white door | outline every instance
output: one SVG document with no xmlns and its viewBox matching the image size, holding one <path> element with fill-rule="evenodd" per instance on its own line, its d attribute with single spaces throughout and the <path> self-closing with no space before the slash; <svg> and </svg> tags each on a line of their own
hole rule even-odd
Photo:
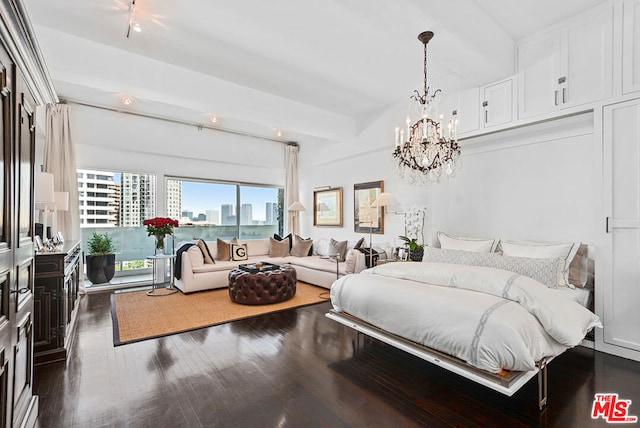
<svg viewBox="0 0 640 428">
<path fill-rule="evenodd" d="M 601 292 L 604 330 L 603 337 L 605 344 L 618 346 L 633 350 L 640 351 L 640 100 L 611 105 L 604 108 L 604 167 L 605 203 L 609 208 L 606 227 L 610 241 L 610 250 L 606 262 L 606 280 L 595 286 L 604 288 Z"/>
</svg>

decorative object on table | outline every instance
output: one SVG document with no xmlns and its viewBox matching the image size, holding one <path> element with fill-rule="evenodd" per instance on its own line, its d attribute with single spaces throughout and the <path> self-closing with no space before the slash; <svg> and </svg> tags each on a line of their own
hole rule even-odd
<svg viewBox="0 0 640 428">
<path fill-rule="evenodd" d="M 320 190 L 314 190 L 314 226 L 343 226 L 342 199 L 342 187 L 337 188 L 331 188 Z"/>
<path fill-rule="evenodd" d="M 98 234 L 94 232 L 87 243 L 87 251 L 90 253 L 86 255 L 86 264 L 87 278 L 94 284 L 108 283 L 113 277 L 115 273 L 115 255 L 112 240 L 107 233 L 103 234 Z"/>
<path fill-rule="evenodd" d="M 382 207 L 377 207 L 373 208 L 372 204 L 383 191 L 384 185 L 383 181 L 370 182 L 354 184 L 354 231 L 357 233 L 370 233 L 382 234 L 384 231 L 384 212 Z"/>
<path fill-rule="evenodd" d="M 46 172 L 36 172 L 35 177 L 34 200 L 34 205 L 35 209 L 40 211 L 39 216 L 40 223 L 42 226 L 37 230 L 41 230 L 40 235 L 42 239 L 50 237 L 50 234 L 47 234 L 48 224 L 47 225 L 48 214 L 55 204 L 54 179 L 54 175 Z"/>
<path fill-rule="evenodd" d="M 418 207 L 414 206 L 405 212 L 405 236 L 399 236 L 400 239 L 404 241 L 408 250 L 408 259 L 415 261 L 421 261 L 424 253 L 424 222 L 426 209 L 422 207 Z"/>
<path fill-rule="evenodd" d="M 157 217 L 150 219 L 143 220 L 143 225 L 146 225 L 148 236 L 153 236 L 156 238 L 155 249 L 155 254 L 160 255 L 165 253 L 165 244 L 164 242 L 165 236 L 173 234 L 173 228 L 179 226 L 178 221 L 167 217 Z"/>
<path fill-rule="evenodd" d="M 240 269 L 252 273 L 257 273 L 257 272 L 273 270 L 280 269 L 281 266 L 279 265 L 267 262 L 259 262 L 251 264 L 241 264 L 237 267 Z"/>
<path fill-rule="evenodd" d="M 299 227 L 298 214 L 301 211 L 306 211 L 305 207 L 303 206 L 301 202 L 297 201 L 296 201 L 288 207 L 288 211 L 292 212 L 293 216 L 293 230 L 292 228 L 294 234 L 299 232 L 297 228 Z"/>
<path fill-rule="evenodd" d="M 427 81 L 427 45 L 435 33 L 427 31 L 420 33 L 418 38 L 424 47 L 424 85 L 422 94 L 416 89 L 410 99 L 416 101 L 406 120 L 406 131 L 401 127 L 395 127 L 395 149 L 393 153 L 393 159 L 396 171 L 400 177 L 406 179 L 412 184 L 426 184 L 439 181 L 443 174 L 448 178 L 452 177 L 459 166 L 461 150 L 457 142 L 457 118 L 448 119 L 445 130 L 443 114 L 438 116 L 434 106 L 436 96 L 442 90 L 438 89 L 431 93 Z M 417 119 L 411 126 L 412 116 Z"/>
</svg>

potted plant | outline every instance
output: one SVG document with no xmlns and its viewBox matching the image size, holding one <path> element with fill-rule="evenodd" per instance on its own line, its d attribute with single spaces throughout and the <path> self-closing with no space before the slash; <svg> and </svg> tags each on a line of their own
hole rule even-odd
<svg viewBox="0 0 640 428">
<path fill-rule="evenodd" d="M 87 278 L 94 284 L 107 283 L 112 279 L 115 273 L 115 257 L 112 239 L 106 234 L 98 234 L 94 232 L 87 243 L 87 250 L 89 254 L 86 257 L 86 266 Z"/>
<path fill-rule="evenodd" d="M 424 254 L 424 246 L 418 243 L 417 238 L 410 238 L 406 236 L 399 236 L 400 239 L 406 243 L 406 245 L 409 249 L 409 258 L 413 261 L 421 261 Z"/>
</svg>

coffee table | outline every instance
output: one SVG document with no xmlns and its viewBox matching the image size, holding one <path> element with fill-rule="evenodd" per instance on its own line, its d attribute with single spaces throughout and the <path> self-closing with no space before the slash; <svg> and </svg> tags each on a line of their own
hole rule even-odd
<svg viewBox="0 0 640 428">
<path fill-rule="evenodd" d="M 275 269 L 253 272 L 246 271 L 239 268 L 234 269 L 229 272 L 229 295 L 231 300 L 236 303 L 248 305 L 259 305 L 276 303 L 288 300 L 294 296 L 296 292 L 297 273 L 293 267 L 286 265 L 282 265 Z"/>
</svg>

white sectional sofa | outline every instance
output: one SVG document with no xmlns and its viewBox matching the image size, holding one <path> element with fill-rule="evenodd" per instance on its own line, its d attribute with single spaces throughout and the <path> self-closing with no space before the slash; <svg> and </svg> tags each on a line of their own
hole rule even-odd
<svg viewBox="0 0 640 428">
<path fill-rule="evenodd" d="M 248 260 L 242 261 L 234 261 L 218 260 L 217 241 L 206 241 L 207 247 L 215 263 L 211 264 L 205 263 L 200 248 L 194 245 L 181 254 L 180 279 L 175 279 L 175 286 L 183 292 L 188 293 L 209 289 L 224 288 L 228 286 L 228 273 L 240 264 L 267 262 L 275 264 L 289 264 L 296 269 L 298 280 L 326 288 L 330 288 L 333 282 L 339 277 L 352 273 L 358 273 L 366 268 L 365 255 L 359 251 L 348 248 L 352 253 L 347 261 L 337 262 L 335 257 L 330 258 L 320 255 L 298 257 L 289 255 L 282 257 L 270 257 L 270 238 L 250 240 L 237 240 L 239 244 L 247 243 Z"/>
</svg>

